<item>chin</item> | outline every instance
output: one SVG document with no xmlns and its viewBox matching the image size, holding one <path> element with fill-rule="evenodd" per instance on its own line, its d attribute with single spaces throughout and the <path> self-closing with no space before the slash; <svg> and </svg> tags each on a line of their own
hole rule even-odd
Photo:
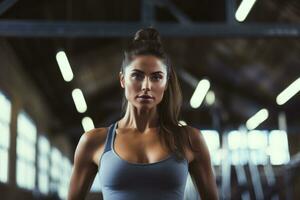
<svg viewBox="0 0 300 200">
<path fill-rule="evenodd" d="M 144 103 L 146 104 L 141 103 L 137 103 L 137 107 L 139 108 L 150 109 L 155 107 L 156 105 L 152 103 L 153 104 L 148 104 Z"/>
</svg>

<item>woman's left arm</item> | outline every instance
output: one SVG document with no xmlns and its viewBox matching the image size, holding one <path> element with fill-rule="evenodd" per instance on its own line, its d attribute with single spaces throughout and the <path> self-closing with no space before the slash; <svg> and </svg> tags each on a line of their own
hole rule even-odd
<svg viewBox="0 0 300 200">
<path fill-rule="evenodd" d="M 194 159 L 189 163 L 189 172 L 197 188 L 201 198 L 201 200 L 218 200 L 218 193 L 215 176 L 214 175 L 208 148 L 204 139 L 201 133 L 198 129 L 191 127 L 189 134 L 189 140 L 190 144 L 193 154 Z"/>
</svg>

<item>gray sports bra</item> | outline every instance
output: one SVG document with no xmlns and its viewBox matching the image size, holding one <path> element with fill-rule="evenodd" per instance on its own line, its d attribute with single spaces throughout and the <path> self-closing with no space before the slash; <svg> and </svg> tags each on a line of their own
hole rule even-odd
<svg viewBox="0 0 300 200">
<path fill-rule="evenodd" d="M 188 174 L 188 161 L 185 159 L 181 161 L 176 160 L 174 153 L 162 160 L 154 163 L 132 163 L 123 159 L 115 152 L 113 147 L 117 123 L 116 122 L 109 126 L 108 134 L 106 139 L 104 151 L 100 159 L 99 168 L 100 183 L 104 200 L 179 200 L 183 200 L 185 187 Z"/>
</svg>

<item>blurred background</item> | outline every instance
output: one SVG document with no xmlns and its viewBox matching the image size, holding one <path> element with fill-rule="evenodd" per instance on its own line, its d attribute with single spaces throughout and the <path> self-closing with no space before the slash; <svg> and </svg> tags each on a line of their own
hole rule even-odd
<svg viewBox="0 0 300 200">
<path fill-rule="evenodd" d="M 61 1 L 31 0 L 24 1 L 12 0 L 1 0 L 0 5 L 0 198 L 4 200 L 19 199 L 66 199 L 75 148 L 81 135 L 92 128 L 108 126 L 120 117 L 122 93 L 119 83 L 119 73 L 124 48 L 138 29 L 150 26 L 157 28 L 161 34 L 163 44 L 177 72 L 183 93 L 182 122 L 199 129 L 204 136 L 210 151 L 219 192 L 220 199 L 300 199 L 300 51 L 300 4 L 298 0 L 273 1 L 251 0 L 198 1 L 194 0 L 118 0 L 102 1 L 88 0 L 84 1 L 72 0 Z M 200 199 L 189 176 L 186 187 L 184 199 L 193 200 Z M 87 199 L 101 199 L 101 190 L 98 175 L 95 180 Z"/>
</svg>

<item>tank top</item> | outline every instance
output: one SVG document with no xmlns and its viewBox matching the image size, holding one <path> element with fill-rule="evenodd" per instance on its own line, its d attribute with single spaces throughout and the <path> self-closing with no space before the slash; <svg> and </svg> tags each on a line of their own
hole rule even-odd
<svg viewBox="0 0 300 200">
<path fill-rule="evenodd" d="M 186 159 L 179 161 L 176 158 L 174 153 L 171 154 L 166 158 L 157 162 L 151 163 L 135 163 L 127 161 L 120 157 L 114 150 L 114 140 L 115 140 L 117 121 L 109 126 L 108 130 L 108 134 L 106 138 L 104 151 L 99 160 L 99 170 L 100 184 L 102 191 L 103 199 L 106 200 L 177 200 L 183 200 L 184 196 L 184 192 L 188 174 L 188 160 Z"/>
</svg>

